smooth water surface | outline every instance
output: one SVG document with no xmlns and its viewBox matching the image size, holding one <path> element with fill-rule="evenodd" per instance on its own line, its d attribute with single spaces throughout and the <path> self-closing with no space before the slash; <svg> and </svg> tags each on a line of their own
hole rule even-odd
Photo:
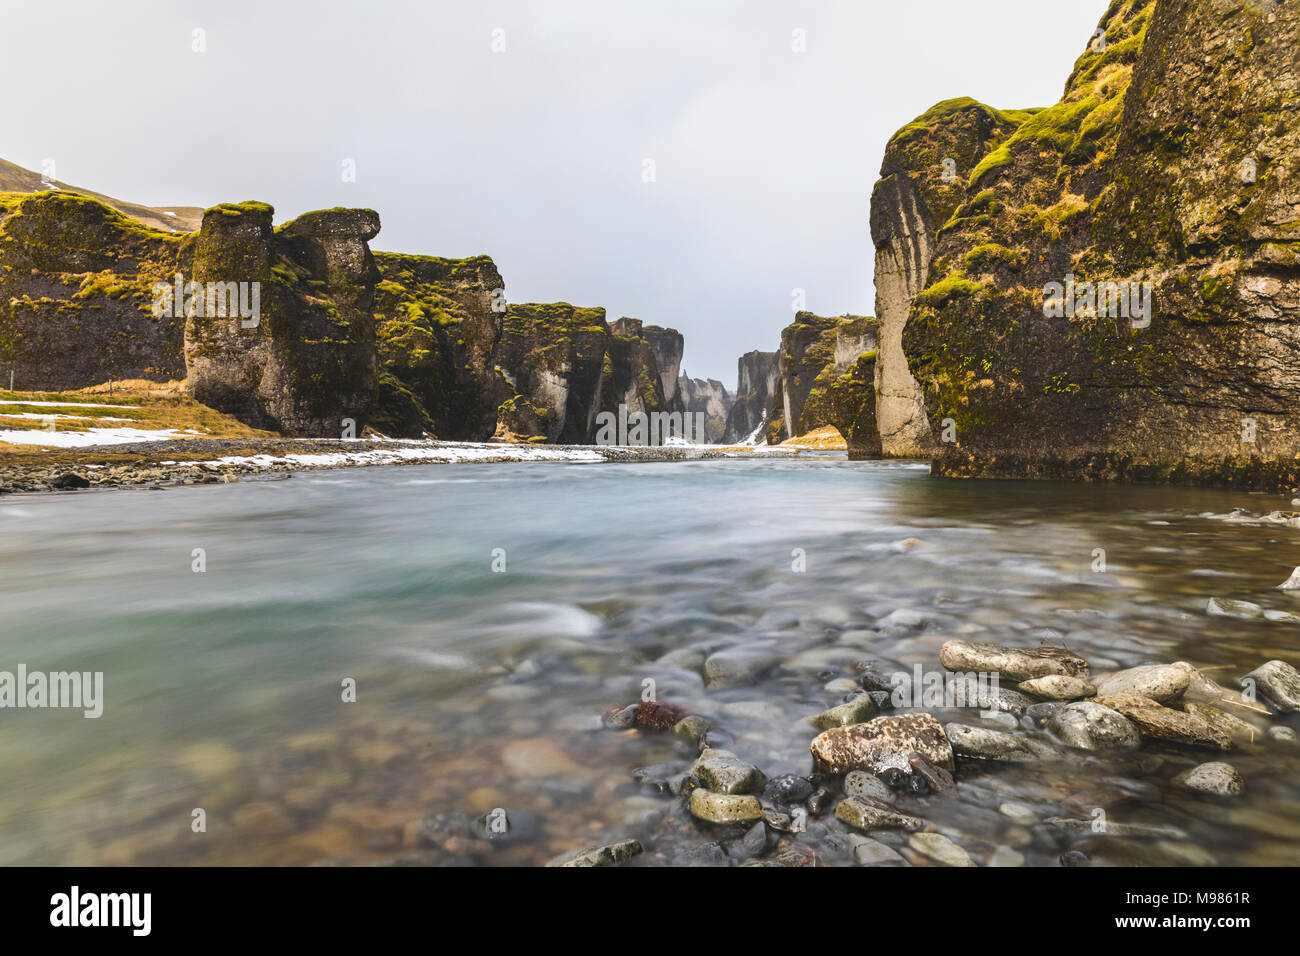
<svg viewBox="0 0 1300 956">
<path fill-rule="evenodd" d="M 694 749 L 671 736 L 602 729 L 600 714 L 636 701 L 649 677 L 660 699 L 706 716 L 737 752 L 769 774 L 811 772 L 808 717 L 842 700 L 834 684 L 869 659 L 883 672 L 938 667 L 938 647 L 953 637 L 1028 646 L 1051 640 L 1089 658 L 1095 672 L 1152 661 L 1189 660 L 1225 685 L 1272 657 L 1300 664 L 1300 625 L 1206 616 L 1209 596 L 1244 598 L 1271 608 L 1300 610 L 1300 597 L 1273 589 L 1300 563 L 1300 529 L 1243 519 L 1290 506 L 1280 497 L 1159 488 L 932 480 L 921 463 L 857 463 L 825 458 L 638 464 L 441 465 L 341 470 L 225 485 L 11 497 L 0 502 L 0 669 L 103 671 L 106 703 L 99 720 L 68 710 L 0 710 L 0 864 L 380 862 L 416 853 L 419 862 L 539 863 L 569 849 L 632 834 L 646 846 L 641 863 L 687 862 L 700 844 L 732 837 L 693 823 L 679 799 L 633 781 L 633 769 L 662 762 L 686 767 Z M 1085 847 L 1098 862 L 1300 863 L 1300 747 L 1269 739 L 1228 757 L 1247 779 L 1246 796 L 1226 803 L 1178 793 L 1169 778 L 1214 754 L 1146 742 L 1137 754 L 1025 765 L 959 764 L 959 795 L 900 798 L 900 807 L 927 819 L 984 864 L 998 846 L 1012 847 L 1030 864 L 1052 864 L 1081 841 L 997 812 L 1009 800 L 1045 819 L 1075 792 L 1111 787 L 1127 793 L 1110 819 L 1175 825 L 1188 835 L 1156 846 L 1093 838 Z M 699 659 L 733 645 L 751 651 L 769 666 L 740 686 L 705 689 Z M 489 842 L 471 836 L 462 819 L 502 807 L 522 820 L 517 840 Z M 845 861 L 831 813 L 798 837 L 829 862 Z M 343 701 L 346 679 L 355 680 L 356 702 Z M 979 723 L 976 712 L 940 717 Z"/>
</svg>

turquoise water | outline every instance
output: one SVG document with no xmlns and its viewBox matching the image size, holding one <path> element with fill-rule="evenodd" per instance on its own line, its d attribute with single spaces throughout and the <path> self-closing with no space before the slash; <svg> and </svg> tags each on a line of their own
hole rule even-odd
<svg viewBox="0 0 1300 956">
<path fill-rule="evenodd" d="M 918 463 L 855 463 L 828 458 L 607 465 L 550 464 L 413 466 L 304 473 L 284 481 L 0 498 L 0 669 L 103 671 L 104 715 L 95 721 L 71 710 L 0 710 L 0 864 L 377 862 L 417 853 L 420 862 L 539 863 L 565 850 L 629 834 L 644 842 L 643 863 L 681 862 L 693 847 L 731 837 L 693 823 L 677 798 L 635 784 L 634 768 L 690 760 L 689 743 L 600 727 L 600 714 L 636 701 L 649 677 L 660 699 L 706 715 L 735 751 L 769 773 L 810 773 L 808 716 L 840 701 L 828 685 L 868 658 L 882 671 L 937 666 L 939 646 L 955 637 L 1027 646 L 1062 641 L 1100 670 L 1152 661 L 1189 660 L 1225 684 L 1273 657 L 1300 664 L 1300 625 L 1207 617 L 1205 600 L 1218 595 L 1300 612 L 1300 599 L 1274 589 L 1300 561 L 1300 529 L 1249 519 L 1290 505 L 1279 497 L 1159 488 L 937 481 Z M 1036 766 L 962 764 L 959 795 L 899 798 L 984 863 L 997 846 L 1011 846 L 1030 864 L 1049 864 L 1079 845 L 1098 862 L 1127 862 L 1135 852 L 1205 863 L 1300 863 L 1300 747 L 1271 739 L 1227 758 L 1246 776 L 1247 795 L 1227 804 L 1179 794 L 1168 779 L 1213 754 L 1148 743 L 1134 756 L 1079 758 Z M 1174 825 L 1187 834 L 1152 850 L 1116 838 L 1064 839 L 996 812 L 1007 799 L 1054 817 L 1066 796 L 1097 786 L 1127 794 L 1111 819 Z M 696 667 L 658 662 L 667 653 L 693 648 L 708 653 L 746 647 L 769 665 L 748 684 L 706 689 Z M 499 807 L 529 815 L 536 831 L 505 846 L 463 836 L 456 821 Z M 797 838 L 836 863 L 839 827 L 830 814 Z M 441 816 L 452 837 L 429 839 L 428 819 Z M 1094 548 L 1106 549 L 1107 573 L 1093 572 Z M 356 681 L 356 702 L 343 701 L 345 680 Z M 194 572 L 194 549 L 204 549 L 206 571 Z M 495 549 L 504 549 L 505 572 L 493 571 Z M 199 808 L 207 829 L 191 828 Z"/>
</svg>

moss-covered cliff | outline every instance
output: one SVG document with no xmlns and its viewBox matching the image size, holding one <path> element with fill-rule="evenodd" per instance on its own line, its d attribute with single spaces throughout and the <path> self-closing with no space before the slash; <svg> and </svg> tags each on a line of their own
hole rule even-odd
<svg viewBox="0 0 1300 956">
<path fill-rule="evenodd" d="M 859 316 L 822 317 L 809 312 L 797 312 L 794 322 L 783 330 L 777 362 L 779 381 L 767 427 L 767 440 L 771 445 L 827 425 L 835 425 L 845 437 L 852 457 L 877 457 L 880 453 L 880 438 L 876 420 L 876 360 L 879 341 L 879 324 L 874 318 Z"/>
<path fill-rule="evenodd" d="M 958 178 L 933 206 L 948 216 L 936 231 L 923 285 L 912 298 L 902 346 L 923 392 L 931 428 L 940 441 L 934 467 L 937 474 L 1084 477 L 1238 483 L 1263 487 L 1296 484 L 1300 439 L 1289 422 L 1300 395 L 1300 201 L 1300 8 L 1293 4 L 1207 0 L 1115 0 L 1101 20 L 1103 35 L 1080 54 L 1059 104 L 1030 114 L 1001 114 L 992 131 L 955 136 L 951 110 L 933 111 L 899 132 L 959 143 Z M 933 154 L 906 159 L 908 180 L 929 181 L 937 173 Z M 897 213 L 901 204 L 879 190 L 872 225 Z"/>
</svg>

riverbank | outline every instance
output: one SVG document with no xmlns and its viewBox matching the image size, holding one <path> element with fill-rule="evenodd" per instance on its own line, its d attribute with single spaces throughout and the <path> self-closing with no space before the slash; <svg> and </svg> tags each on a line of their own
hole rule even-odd
<svg viewBox="0 0 1300 956">
<path fill-rule="evenodd" d="M 536 445 L 377 439 L 188 438 L 69 448 L 41 448 L 0 445 L 0 494 L 60 491 L 101 487 L 141 487 L 158 489 L 170 486 L 219 483 L 252 478 L 284 478 L 297 471 L 387 465 L 541 462 L 598 463 L 629 463 L 708 460 L 728 458 L 787 458 L 799 452 L 799 448 L 757 449 L 740 446 L 697 446 L 679 445 L 655 447 L 568 445 Z"/>
</svg>

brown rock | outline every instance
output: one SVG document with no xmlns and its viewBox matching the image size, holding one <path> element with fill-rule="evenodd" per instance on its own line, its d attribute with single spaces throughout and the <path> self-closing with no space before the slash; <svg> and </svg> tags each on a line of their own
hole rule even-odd
<svg viewBox="0 0 1300 956">
<path fill-rule="evenodd" d="M 874 774 L 891 767 L 910 773 L 909 756 L 914 750 L 939 767 L 950 770 L 954 767 L 953 752 L 941 725 L 928 713 L 919 712 L 904 715 L 879 717 L 864 723 L 827 730 L 813 740 L 810 749 L 815 759 L 830 773 L 842 773 L 852 770 L 865 770 Z"/>
</svg>

